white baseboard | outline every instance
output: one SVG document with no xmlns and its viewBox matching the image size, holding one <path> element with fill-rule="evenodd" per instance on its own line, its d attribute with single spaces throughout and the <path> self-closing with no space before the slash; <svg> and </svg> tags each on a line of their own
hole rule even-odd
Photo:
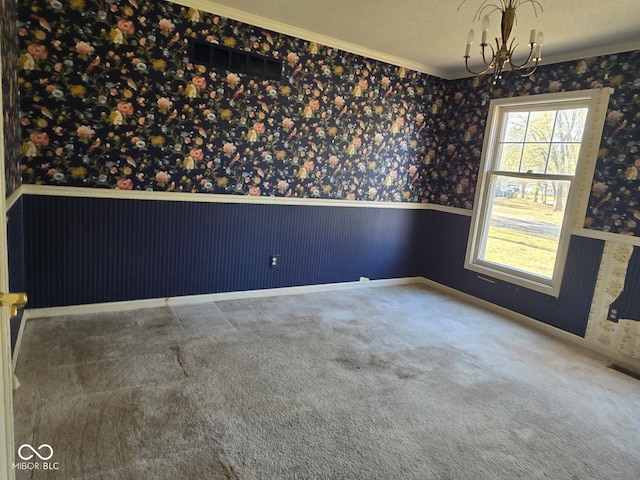
<svg viewBox="0 0 640 480">
<path fill-rule="evenodd" d="M 374 287 L 413 284 L 422 282 L 423 277 L 410 277 L 376 280 L 369 280 L 364 278 L 360 281 L 335 283 L 240 291 L 173 297 L 127 301 L 100 303 L 68 306 L 28 309 L 28 318 L 32 319 L 70 315 L 104 313 L 132 310 L 204 303 L 218 301 L 269 297 L 321 292 L 368 287 Z"/>
<path fill-rule="evenodd" d="M 466 302 L 476 305 L 482 308 L 498 314 L 519 323 L 538 330 L 559 340 L 585 348 L 633 371 L 640 372 L 640 360 L 635 359 L 626 355 L 602 347 L 588 341 L 584 338 L 527 316 L 492 303 L 482 299 L 428 279 L 419 276 L 420 283 L 455 297 Z"/>
</svg>

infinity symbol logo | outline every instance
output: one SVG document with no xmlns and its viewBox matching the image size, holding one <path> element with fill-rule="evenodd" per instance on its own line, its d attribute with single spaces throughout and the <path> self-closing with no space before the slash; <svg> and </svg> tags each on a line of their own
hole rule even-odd
<svg viewBox="0 0 640 480">
<path fill-rule="evenodd" d="M 40 460 L 47 461 L 53 457 L 53 448 L 48 444 L 44 444 L 40 445 L 37 449 L 28 444 L 24 444 L 19 447 L 18 451 L 18 455 L 21 459 L 26 461 L 32 459 L 35 454 Z M 24 449 L 30 450 L 32 453 L 27 452 L 26 456 L 22 453 Z M 39 453 L 44 449 L 45 453 L 48 448 L 48 455 Z"/>
</svg>

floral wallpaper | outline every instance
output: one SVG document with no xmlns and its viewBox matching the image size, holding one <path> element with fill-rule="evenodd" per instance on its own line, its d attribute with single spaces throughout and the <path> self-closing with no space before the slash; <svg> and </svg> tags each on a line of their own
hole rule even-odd
<svg viewBox="0 0 640 480">
<path fill-rule="evenodd" d="M 460 188 L 461 184 L 475 186 L 489 104 L 492 98 L 576 90 L 610 86 L 616 89 L 611 97 L 593 180 L 588 209 L 585 216 L 585 228 L 636 236 L 640 235 L 640 51 L 630 52 L 584 59 L 539 67 L 532 77 L 520 77 L 515 74 L 507 74 L 502 87 L 491 89 L 489 78 L 475 78 L 458 80 L 448 83 L 442 115 L 446 120 L 447 139 L 439 149 L 442 156 L 437 159 L 429 176 L 434 181 L 430 187 L 434 200 L 446 198 L 446 204 L 457 206 L 471 206 L 474 200 L 473 188 Z"/>
<path fill-rule="evenodd" d="M 2 63 L 2 104 L 4 128 L 5 186 L 5 195 L 8 196 L 16 190 L 21 183 L 20 158 L 21 131 L 19 121 L 19 101 L 17 61 L 19 53 L 19 49 L 17 41 L 17 5 L 15 0 L 0 0 L 0 16 L 3 20 L 0 24 L 1 44 L 0 56 Z"/>
<path fill-rule="evenodd" d="M 609 86 L 614 86 L 584 227 L 628 235 L 640 235 L 639 128 L 640 52 L 629 52 L 543 66 L 530 78 L 507 74 L 504 85 L 492 89 L 488 77 L 448 81 L 167 2 L 120 0 L 37 0 L 19 7 L 20 75 L 22 122 L 22 180 L 29 183 L 110 188 L 393 201 L 423 202 L 472 209 L 489 102 L 493 98 Z M 266 81 L 189 63 L 187 46 L 191 37 L 282 59 L 284 67 L 282 82 Z"/>
<path fill-rule="evenodd" d="M 444 82 L 440 79 L 168 2 L 145 0 L 36 0 L 19 6 L 20 59 L 22 102 L 22 176 L 26 183 L 149 190 L 418 202 L 429 197 L 428 158 L 437 150 Z M 281 59 L 284 66 L 282 82 L 264 81 L 232 72 L 209 69 L 188 61 L 188 42 L 192 37 Z"/>
</svg>

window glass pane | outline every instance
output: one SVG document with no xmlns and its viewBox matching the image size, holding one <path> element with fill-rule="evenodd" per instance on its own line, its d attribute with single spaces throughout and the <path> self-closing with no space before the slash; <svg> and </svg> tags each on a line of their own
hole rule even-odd
<svg viewBox="0 0 640 480">
<path fill-rule="evenodd" d="M 545 173 L 549 144 L 544 144 L 534 143 L 532 144 L 525 144 L 523 151 L 523 158 L 520 172 L 525 173 L 530 171 L 533 173 Z"/>
<path fill-rule="evenodd" d="M 555 110 L 550 111 L 539 111 L 530 113 L 529 120 L 525 141 L 530 142 L 550 142 L 552 138 L 556 114 Z"/>
<path fill-rule="evenodd" d="M 505 115 L 505 129 L 503 139 L 506 142 L 520 142 L 524 141 L 524 137 L 528 120 L 529 114 L 528 112 L 510 112 Z"/>
<path fill-rule="evenodd" d="M 583 135 L 588 109 L 586 108 L 579 108 L 575 109 L 571 109 L 559 110 L 557 116 L 555 128 L 553 134 L 553 141 L 562 142 L 581 142 Z"/>
<path fill-rule="evenodd" d="M 522 143 L 508 143 L 506 144 L 501 144 L 498 156 L 497 170 L 518 172 L 519 170 L 522 150 Z"/>
<path fill-rule="evenodd" d="M 580 144 L 554 143 L 551 147 L 547 172 L 553 174 L 558 174 L 575 175 L 580 149 Z"/>
<path fill-rule="evenodd" d="M 514 176 L 500 176 L 494 175 L 492 181 L 494 188 L 494 195 L 489 204 L 488 218 L 483 244 L 478 256 L 482 260 L 547 279 L 552 279 L 558 249 L 567 197 L 571 182 L 534 181 Z M 511 194 L 503 193 L 514 187 L 520 187 Z"/>
</svg>

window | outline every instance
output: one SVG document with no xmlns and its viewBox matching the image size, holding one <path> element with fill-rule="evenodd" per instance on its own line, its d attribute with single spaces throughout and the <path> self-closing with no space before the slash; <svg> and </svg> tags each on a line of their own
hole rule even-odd
<svg viewBox="0 0 640 480">
<path fill-rule="evenodd" d="M 468 244 L 465 268 L 558 297 L 572 227 L 582 227 L 588 199 L 595 160 L 600 141 L 610 89 L 593 90 L 493 100 L 490 107 L 472 225 Z"/>
</svg>

